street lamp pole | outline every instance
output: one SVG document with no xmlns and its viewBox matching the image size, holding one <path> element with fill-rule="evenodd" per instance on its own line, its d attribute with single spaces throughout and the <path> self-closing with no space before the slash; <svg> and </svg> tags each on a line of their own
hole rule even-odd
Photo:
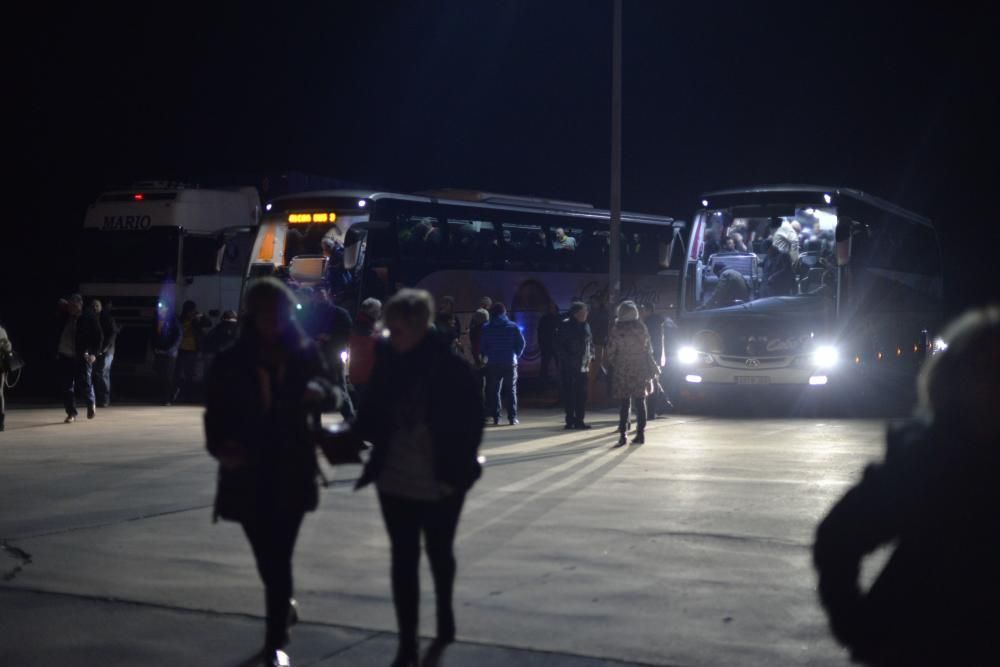
<svg viewBox="0 0 1000 667">
<path fill-rule="evenodd" d="M 610 216 L 609 275 L 608 290 L 609 308 L 616 308 L 621 288 L 621 109 L 621 70 L 622 48 L 622 0 L 613 0 L 613 38 L 612 61 L 612 106 Z"/>
</svg>

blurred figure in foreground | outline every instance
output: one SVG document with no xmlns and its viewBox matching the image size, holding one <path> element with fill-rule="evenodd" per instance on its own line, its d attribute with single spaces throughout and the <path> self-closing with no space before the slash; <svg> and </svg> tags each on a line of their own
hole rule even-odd
<svg viewBox="0 0 1000 667">
<path fill-rule="evenodd" d="M 996 630 L 996 607 L 1000 594 L 1000 579 L 997 574 L 1000 557 L 996 529 L 1000 515 L 1000 485 L 996 484 L 1000 461 L 1000 424 L 995 416 L 995 401 L 1000 392 L 1000 308 L 995 306 L 966 313 L 942 337 L 949 347 L 928 361 L 918 380 L 919 403 L 916 419 L 889 431 L 885 461 L 868 466 L 861 481 L 837 502 L 818 528 L 813 554 L 819 580 L 819 594 L 835 637 L 850 650 L 853 661 L 874 665 L 993 665 L 1000 654 L 1000 635 Z M 877 547 L 895 543 L 890 559 L 869 590 L 861 590 L 858 580 L 861 561 Z"/>
<path fill-rule="evenodd" d="M 275 279 L 264 278 L 255 283 L 246 294 L 247 321 L 237 342 L 217 355 L 209 375 L 204 419 L 207 449 L 220 463 L 214 516 L 240 523 L 251 545 L 265 590 L 267 622 L 264 655 L 267 665 L 290 664 L 283 650 L 289 640 L 287 629 L 297 618 L 293 598 L 292 555 L 304 513 L 315 510 L 318 502 L 316 448 L 307 424 L 309 413 L 334 408 L 340 393 L 326 377 L 322 356 L 294 321 L 295 298 L 289 289 Z"/>
<path fill-rule="evenodd" d="M 375 345 L 380 333 L 376 329 L 376 325 L 381 317 L 382 303 L 378 299 L 368 298 L 362 302 L 349 338 L 349 378 L 355 393 L 355 404 L 359 405 L 365 395 L 367 386 L 370 379 L 375 359 Z"/>
<path fill-rule="evenodd" d="M 451 350 L 448 339 L 434 329 L 434 306 L 429 292 L 403 288 L 386 303 L 383 316 L 390 340 L 377 342 L 375 366 L 356 423 L 346 436 L 372 442 L 372 453 L 356 488 L 375 483 L 391 547 L 393 597 L 399 632 L 399 645 L 394 667 L 415 667 L 418 663 L 419 560 L 422 534 L 433 577 L 436 601 L 437 636 L 429 656 L 438 656 L 455 638 L 456 630 L 452 599 L 456 567 L 453 544 L 466 493 L 482 473 L 477 456 L 483 429 L 483 413 L 474 375 L 468 364 Z M 423 664 L 436 664 L 427 658 Z"/>
</svg>

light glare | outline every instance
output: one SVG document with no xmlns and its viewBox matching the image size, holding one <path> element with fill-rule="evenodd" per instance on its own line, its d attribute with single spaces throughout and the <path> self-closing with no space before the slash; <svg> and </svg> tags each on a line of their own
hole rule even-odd
<svg viewBox="0 0 1000 667">
<path fill-rule="evenodd" d="M 809 384 L 813 386 L 817 386 L 826 385 L 828 381 L 827 376 L 812 376 L 809 380 Z"/>
<path fill-rule="evenodd" d="M 678 360 L 681 364 L 688 365 L 696 363 L 699 358 L 699 354 L 697 350 L 690 346 L 683 346 L 678 351 Z"/>
<path fill-rule="evenodd" d="M 690 383 L 702 383 L 702 377 L 698 375 L 692 375 L 686 375 L 685 380 Z"/>
</svg>

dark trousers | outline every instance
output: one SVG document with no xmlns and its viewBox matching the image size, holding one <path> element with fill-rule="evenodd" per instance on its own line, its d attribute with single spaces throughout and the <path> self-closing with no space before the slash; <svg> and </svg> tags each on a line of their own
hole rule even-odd
<svg viewBox="0 0 1000 667">
<path fill-rule="evenodd" d="M 103 406 L 110 403 L 111 379 L 111 369 L 114 356 L 114 352 L 111 351 L 99 356 L 95 363 L 94 372 L 94 386 L 97 403 Z"/>
<path fill-rule="evenodd" d="M 641 397 L 627 397 L 622 400 L 620 407 L 619 430 L 621 434 L 626 434 L 630 408 L 630 404 L 636 415 L 637 421 L 637 434 L 644 433 L 647 421 L 646 408 L 646 399 Z"/>
<path fill-rule="evenodd" d="M 177 355 L 175 372 L 177 391 L 178 397 L 188 402 L 196 400 L 196 389 L 199 378 L 199 353 L 195 351 L 188 351 L 180 350 Z"/>
<path fill-rule="evenodd" d="M 511 365 L 487 364 L 486 369 L 486 376 L 487 380 L 486 397 L 487 404 L 486 409 L 487 415 L 499 420 L 500 414 L 500 406 L 501 398 L 509 420 L 514 420 L 517 416 L 517 366 Z"/>
<path fill-rule="evenodd" d="M 63 396 L 65 410 L 67 415 L 75 417 L 78 413 L 76 407 L 76 392 L 82 392 L 86 400 L 88 406 L 96 404 L 96 399 L 92 379 L 92 365 L 82 358 L 67 357 L 60 355 L 57 361 L 57 370 L 61 392 Z"/>
<path fill-rule="evenodd" d="M 172 403 L 176 395 L 175 381 L 176 357 L 165 354 L 157 354 L 154 358 L 154 370 L 159 382 L 162 399 L 164 403 Z"/>
<path fill-rule="evenodd" d="M 266 614 L 266 634 L 265 647 L 271 650 L 280 649 L 288 643 L 287 627 L 291 599 L 293 595 L 292 556 L 304 514 L 300 513 L 274 513 L 241 523 L 252 548 L 258 571 L 265 588 Z"/>
<path fill-rule="evenodd" d="M 453 639 L 455 632 L 455 624 L 452 601 L 456 567 L 453 545 L 465 494 L 457 494 L 438 501 L 418 501 L 381 493 L 379 497 L 382 514 L 391 544 L 391 573 L 393 597 L 399 633 L 400 653 L 416 655 L 418 643 L 418 632 L 420 539 L 422 533 L 434 582 L 437 614 L 437 634 L 439 639 Z"/>
<path fill-rule="evenodd" d="M 566 424 L 572 426 L 584 423 L 585 409 L 587 397 L 588 374 L 574 370 L 568 370 L 564 368 L 561 374 L 561 388 L 566 417 Z"/>
<path fill-rule="evenodd" d="M 543 381 L 548 383 L 550 379 L 549 370 L 550 365 L 555 367 L 555 377 L 559 377 L 559 364 L 556 349 L 544 348 L 541 351 L 541 361 L 540 374 Z"/>
</svg>

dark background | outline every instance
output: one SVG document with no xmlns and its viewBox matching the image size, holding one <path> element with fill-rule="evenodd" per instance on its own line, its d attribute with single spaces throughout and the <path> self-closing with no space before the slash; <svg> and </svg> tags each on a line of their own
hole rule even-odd
<svg viewBox="0 0 1000 667">
<path fill-rule="evenodd" d="M 41 8 L 9 24 L 24 90 L 6 99 L 23 117 L 8 123 L 18 185 L 7 189 L 9 219 L 4 220 L 0 313 L 16 344 L 39 345 L 57 296 L 73 288 L 71 256 L 86 207 L 103 188 L 159 177 L 209 185 L 253 183 L 263 175 L 297 170 L 403 191 L 446 186 L 573 199 L 607 207 L 609 186 L 611 5 L 608 1 L 443 1 L 437 2 L 372 2 L 299 4 L 205 3 Z M 997 130 L 995 31 L 986 2 L 925 8 L 910 4 L 672 2 L 624 0 L 623 207 L 689 219 L 703 190 L 782 181 L 862 188 L 934 219 L 947 257 L 947 312 L 996 298 L 994 234 Z"/>
</svg>

